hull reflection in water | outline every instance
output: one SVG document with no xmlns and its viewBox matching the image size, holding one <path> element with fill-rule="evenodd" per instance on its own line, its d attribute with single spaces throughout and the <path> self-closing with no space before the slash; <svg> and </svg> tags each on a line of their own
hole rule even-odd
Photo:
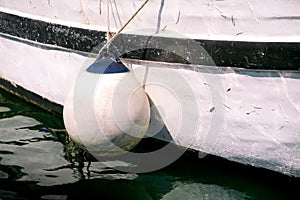
<svg viewBox="0 0 300 200">
<path fill-rule="evenodd" d="M 203 159 L 196 159 L 194 154 L 189 152 L 170 166 L 162 170 L 146 174 L 135 174 L 118 172 L 107 167 L 82 150 L 67 138 L 61 118 L 41 110 L 17 99 L 0 90 L 0 199 L 76 199 L 80 198 L 123 199 L 252 199 L 278 199 L 294 195 L 296 186 L 300 180 L 269 171 L 245 166 L 214 157 L 207 157 Z M 144 151 L 155 142 L 142 141 L 140 146 L 135 151 Z M 110 165 L 118 165 L 117 161 Z"/>
</svg>

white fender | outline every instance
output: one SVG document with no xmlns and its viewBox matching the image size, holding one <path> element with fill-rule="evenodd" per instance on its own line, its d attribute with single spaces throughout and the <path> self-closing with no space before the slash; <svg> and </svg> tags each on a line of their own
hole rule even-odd
<svg viewBox="0 0 300 200">
<path fill-rule="evenodd" d="M 142 139 L 147 130 L 150 119 L 150 108 L 147 96 L 143 88 L 140 83 L 136 78 L 133 72 L 127 70 L 114 70 L 115 64 L 120 64 L 118 60 L 113 62 L 111 58 L 110 61 L 97 61 L 84 72 L 80 74 L 72 90 L 66 99 L 63 112 L 64 122 L 68 133 L 73 140 L 86 148 L 91 154 L 98 156 L 118 155 L 130 150 Z M 105 70 L 99 70 L 98 66 L 104 64 Z"/>
</svg>

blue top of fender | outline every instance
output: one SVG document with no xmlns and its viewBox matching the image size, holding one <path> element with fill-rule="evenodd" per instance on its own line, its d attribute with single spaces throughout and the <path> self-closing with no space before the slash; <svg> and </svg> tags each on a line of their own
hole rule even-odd
<svg viewBox="0 0 300 200">
<path fill-rule="evenodd" d="M 91 73 L 98 74 L 105 74 L 118 73 L 122 73 L 129 72 L 129 70 L 119 59 L 115 59 L 108 57 L 98 57 L 95 62 L 86 69 L 86 71 Z"/>
</svg>

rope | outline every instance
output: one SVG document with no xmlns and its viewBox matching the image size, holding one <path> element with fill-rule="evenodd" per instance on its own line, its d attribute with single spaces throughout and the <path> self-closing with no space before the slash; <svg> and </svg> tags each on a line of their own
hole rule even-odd
<svg viewBox="0 0 300 200">
<path fill-rule="evenodd" d="M 109 3 L 110 0 L 107 0 L 107 29 L 108 27 L 107 32 L 107 43 L 111 38 L 110 23 L 110 16 L 109 11 L 110 13 L 109 6 L 110 6 Z"/>
<path fill-rule="evenodd" d="M 98 57 L 102 51 L 109 46 L 109 45 L 116 37 L 120 35 L 120 34 L 126 27 L 135 17 L 142 9 L 148 2 L 150 0 L 145 0 L 144 2 L 138 9 L 127 21 L 110 39 L 109 40 L 109 36 L 108 37 L 108 40 L 107 43 L 99 50 Z M 108 14 L 108 21 L 109 19 L 109 12 Z M 110 31 L 108 30 L 109 33 L 107 34 L 109 35 L 110 33 Z M 108 29 L 109 29 L 109 25 L 108 24 Z"/>
</svg>

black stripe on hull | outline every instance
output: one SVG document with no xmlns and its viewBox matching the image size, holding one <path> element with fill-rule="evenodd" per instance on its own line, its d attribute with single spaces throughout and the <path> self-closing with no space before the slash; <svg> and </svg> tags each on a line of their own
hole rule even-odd
<svg viewBox="0 0 300 200">
<path fill-rule="evenodd" d="M 92 30 L 83 29 L 65 26 L 56 24 L 48 23 L 43 21 L 35 20 L 18 16 L 1 12 L 0 13 L 0 32 L 3 33 L 22 38 L 42 43 L 59 46 L 71 49 L 85 52 L 89 52 L 96 46 L 101 42 L 105 41 L 105 33 Z"/>
<path fill-rule="evenodd" d="M 300 43 L 294 42 L 252 42 L 230 41 L 196 40 L 209 54 L 215 64 L 220 67 L 225 66 L 254 69 L 300 70 Z M 83 52 L 90 52 L 101 43 L 105 41 L 105 32 L 97 31 L 65 26 L 57 24 L 48 23 L 43 21 L 35 20 L 14 15 L 0 12 L 0 33 L 8 34 L 14 36 L 42 43 L 54 45 Z M 185 44 L 181 48 L 187 52 L 193 52 L 194 49 L 189 49 L 189 42 L 183 39 L 152 37 L 150 41 L 148 36 L 132 35 L 122 35 L 122 41 L 133 41 L 131 45 L 138 44 L 142 42 L 149 41 L 157 45 L 157 48 L 143 49 L 127 53 L 122 57 L 146 60 L 170 62 L 189 63 L 188 58 L 178 58 L 178 56 L 158 49 L 162 42 L 173 44 Z M 208 61 L 209 57 L 203 57 L 193 64 L 204 64 L 209 65 L 213 62 Z"/>
</svg>

